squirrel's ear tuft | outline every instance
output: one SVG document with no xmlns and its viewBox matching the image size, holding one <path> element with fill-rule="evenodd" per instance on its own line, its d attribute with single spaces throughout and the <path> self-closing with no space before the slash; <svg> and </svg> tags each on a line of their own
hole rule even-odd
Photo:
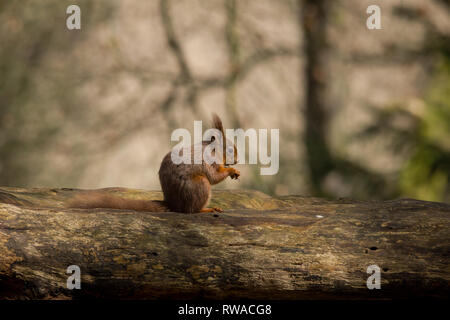
<svg viewBox="0 0 450 320">
<path fill-rule="evenodd" d="M 215 128 L 222 132 L 222 134 L 224 134 L 224 130 L 222 122 L 218 115 L 215 113 L 213 113 L 213 124 L 214 128 Z"/>
</svg>

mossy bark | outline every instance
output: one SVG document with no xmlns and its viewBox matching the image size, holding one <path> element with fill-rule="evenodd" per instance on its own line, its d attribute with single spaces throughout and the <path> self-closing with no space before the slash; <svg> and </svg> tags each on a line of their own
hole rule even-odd
<svg viewBox="0 0 450 320">
<path fill-rule="evenodd" d="M 127 299 L 188 298 L 250 298 L 267 299 L 374 298 L 378 299 L 426 296 L 449 297 L 450 272 L 449 268 L 450 234 L 449 227 L 450 205 L 413 200 L 361 202 L 349 200 L 330 200 L 293 196 L 275 198 L 255 191 L 217 191 L 213 193 L 212 205 L 222 207 L 226 212 L 189 214 L 175 213 L 154 213 L 101 209 L 65 209 L 65 202 L 81 190 L 67 189 L 36 189 L 0 188 L 0 298 L 65 299 L 94 297 Z M 125 197 L 136 199 L 162 199 L 162 193 L 118 188 L 110 188 L 103 191 Z M 367 267 L 375 264 L 381 268 L 381 290 L 370 290 L 366 287 Z M 81 289 L 67 290 L 67 267 L 71 265 L 78 265 L 81 270 Z"/>
</svg>

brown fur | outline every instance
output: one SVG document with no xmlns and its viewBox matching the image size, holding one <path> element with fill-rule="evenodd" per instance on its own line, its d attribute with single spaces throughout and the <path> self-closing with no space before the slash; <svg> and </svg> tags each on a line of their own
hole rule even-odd
<svg viewBox="0 0 450 320">
<path fill-rule="evenodd" d="M 221 120 L 217 114 L 213 113 L 213 127 L 217 129 L 222 132 L 223 137 L 225 137 L 225 134 L 222 122 Z"/>
<path fill-rule="evenodd" d="M 229 176 L 233 179 L 237 179 L 241 173 L 237 170 L 217 163 L 209 164 L 203 161 L 201 164 L 193 164 L 194 154 L 194 146 L 182 151 L 191 153 L 192 164 L 173 164 L 170 151 L 163 159 L 159 172 L 159 177 L 164 196 L 164 201 L 152 201 L 125 199 L 97 192 L 81 194 L 74 198 L 69 203 L 69 207 L 80 208 L 111 208 L 127 210 L 145 211 L 154 212 L 171 211 L 191 213 L 198 212 L 212 212 L 216 211 L 221 212 L 221 208 L 206 208 L 211 196 L 211 185 L 219 183 Z M 225 138 L 224 130 L 221 119 L 215 114 L 213 114 L 213 122 L 214 128 L 220 130 Z M 202 151 L 208 144 L 208 142 L 203 142 L 202 147 Z M 234 146 L 235 154 L 235 163 L 237 158 L 237 151 Z M 226 146 L 224 142 L 224 151 Z"/>
<path fill-rule="evenodd" d="M 90 193 L 86 192 L 86 193 L 79 194 L 73 198 L 69 200 L 68 207 L 75 208 L 81 208 L 85 209 L 90 208 L 105 208 L 120 209 L 140 211 L 156 212 L 160 212 L 169 211 L 166 205 L 161 201 L 142 200 L 126 199 L 115 196 L 108 194 L 98 192 L 94 192 Z"/>
</svg>

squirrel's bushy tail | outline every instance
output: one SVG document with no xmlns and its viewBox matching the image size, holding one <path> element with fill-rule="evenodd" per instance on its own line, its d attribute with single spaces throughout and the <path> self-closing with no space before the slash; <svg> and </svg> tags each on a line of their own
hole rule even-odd
<svg viewBox="0 0 450 320">
<path fill-rule="evenodd" d="M 85 193 L 76 195 L 76 196 L 68 201 L 67 207 L 72 208 L 81 208 L 85 209 L 94 208 L 105 208 L 127 210 L 154 212 L 165 212 L 169 210 L 163 201 L 151 200 L 142 200 L 126 199 L 108 194 L 95 192 L 96 193 Z"/>
</svg>

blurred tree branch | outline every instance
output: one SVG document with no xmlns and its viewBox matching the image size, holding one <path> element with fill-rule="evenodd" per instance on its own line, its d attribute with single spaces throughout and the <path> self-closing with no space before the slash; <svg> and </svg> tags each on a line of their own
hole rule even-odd
<svg viewBox="0 0 450 320">
<path fill-rule="evenodd" d="M 237 7 L 236 0 L 226 0 L 225 3 L 227 22 L 225 28 L 226 39 L 229 61 L 229 76 L 226 86 L 226 107 L 228 115 L 231 119 L 232 128 L 238 128 L 242 127 L 237 113 L 236 100 L 236 93 L 237 77 L 240 66 L 240 52 L 237 28 Z"/>
<path fill-rule="evenodd" d="M 316 195 L 324 195 L 322 187 L 322 183 L 327 174 L 333 169 L 333 160 L 326 139 L 326 130 L 328 123 L 327 115 L 325 109 L 326 86 L 325 82 L 327 78 L 325 67 L 326 63 L 325 58 L 325 52 L 327 48 L 326 33 L 326 24 L 328 17 L 328 8 L 331 4 L 326 0 L 298 0 L 300 28 L 304 38 L 305 61 L 305 69 L 300 72 L 305 74 L 305 85 L 306 99 L 305 103 L 300 103 L 301 108 L 306 108 L 300 111 L 305 114 L 305 125 L 306 127 L 303 142 L 306 147 L 306 159 L 310 174 L 310 181 L 312 189 L 312 193 Z"/>
<path fill-rule="evenodd" d="M 259 48 L 241 62 L 239 52 L 239 42 L 236 29 L 237 17 L 237 3 L 233 0 L 226 0 L 225 4 L 227 20 L 224 31 L 229 53 L 230 68 L 225 77 L 215 77 L 203 78 L 194 76 L 182 49 L 182 41 L 177 38 L 170 12 L 171 0 L 160 0 L 160 9 L 161 21 L 169 48 L 175 57 L 178 65 L 179 73 L 174 75 L 157 74 L 152 70 L 138 66 L 134 66 L 130 63 L 122 61 L 116 71 L 127 72 L 139 77 L 141 81 L 155 81 L 170 82 L 171 87 L 164 98 L 153 108 L 149 108 L 147 115 L 141 116 L 121 129 L 112 131 L 105 137 L 99 139 L 106 149 L 112 147 L 134 132 L 147 126 L 156 110 L 161 110 L 165 115 L 169 128 L 178 127 L 169 112 L 179 97 L 180 90 L 187 89 L 187 100 L 193 111 L 197 113 L 197 97 L 205 91 L 215 88 L 221 88 L 225 90 L 227 97 L 227 111 L 235 128 L 241 127 L 235 107 L 235 90 L 240 82 L 259 65 L 277 57 L 287 56 L 298 57 L 301 51 L 296 48 L 283 47 L 273 48 Z M 128 102 L 127 105 L 134 105 L 140 97 L 136 97 L 133 101 Z M 120 120 L 122 116 L 115 114 L 110 118 Z M 119 128 L 120 124 L 116 124 L 115 128 Z M 103 148 L 95 148 L 99 151 Z"/>
<path fill-rule="evenodd" d="M 179 68 L 179 75 L 176 83 L 182 84 L 188 86 L 189 90 L 188 98 L 188 102 L 194 112 L 196 112 L 197 106 L 197 89 L 192 75 L 184 54 L 180 43 L 175 33 L 170 12 L 170 0 L 160 0 L 160 9 L 162 25 L 164 29 L 166 36 L 168 45 L 171 50 L 176 58 Z M 175 89 L 179 86 L 175 85 Z"/>
</svg>

